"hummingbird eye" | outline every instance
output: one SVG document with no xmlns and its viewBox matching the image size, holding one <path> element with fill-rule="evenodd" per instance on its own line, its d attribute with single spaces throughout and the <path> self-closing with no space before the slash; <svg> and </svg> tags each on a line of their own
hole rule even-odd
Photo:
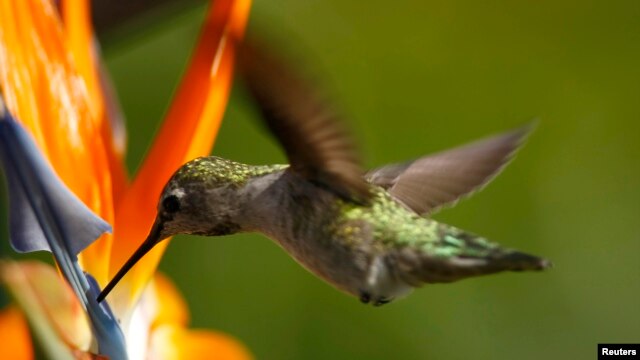
<svg viewBox="0 0 640 360">
<path fill-rule="evenodd" d="M 164 210 L 169 213 L 173 213 L 177 212 L 180 208 L 180 202 L 176 195 L 171 195 L 166 198 L 163 201 L 162 205 Z"/>
</svg>

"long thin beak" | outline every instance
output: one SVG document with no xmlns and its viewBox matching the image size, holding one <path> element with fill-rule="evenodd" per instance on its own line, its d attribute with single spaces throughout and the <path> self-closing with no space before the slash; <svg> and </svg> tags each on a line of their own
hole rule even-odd
<svg viewBox="0 0 640 360">
<path fill-rule="evenodd" d="M 105 298 L 130 269 L 145 255 L 163 238 L 160 238 L 163 226 L 161 221 L 157 219 L 154 224 L 147 238 L 127 261 L 97 297 L 97 301 L 100 302 L 105 299 Z"/>
</svg>

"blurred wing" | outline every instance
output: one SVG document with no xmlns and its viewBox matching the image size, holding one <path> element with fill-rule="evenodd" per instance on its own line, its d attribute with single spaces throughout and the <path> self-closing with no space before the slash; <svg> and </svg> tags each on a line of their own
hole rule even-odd
<svg viewBox="0 0 640 360">
<path fill-rule="evenodd" d="M 404 163 L 388 165 L 368 172 L 365 177 L 370 183 L 383 187 L 391 194 L 417 213 L 422 214 L 431 213 L 444 206 L 452 205 L 461 198 L 468 195 L 481 188 L 497 175 L 510 160 L 525 138 L 531 130 L 531 125 L 509 132 L 484 139 L 456 148 L 431 155 Z"/>
<path fill-rule="evenodd" d="M 343 197 L 358 202 L 365 201 L 369 195 L 369 186 L 364 180 L 359 158 L 354 143 L 336 114 L 332 109 L 319 99 L 316 92 L 291 69 L 291 65 L 281 61 L 257 44 L 246 41 L 241 50 L 239 58 L 239 70 L 244 79 L 246 87 L 260 110 L 263 119 L 268 128 L 283 147 L 291 165 L 290 169 L 308 179 L 327 187 Z"/>
</svg>

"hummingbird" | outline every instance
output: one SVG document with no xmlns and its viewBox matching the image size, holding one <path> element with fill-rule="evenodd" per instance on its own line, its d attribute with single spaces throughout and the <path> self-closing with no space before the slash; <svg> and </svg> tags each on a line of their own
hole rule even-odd
<svg viewBox="0 0 640 360">
<path fill-rule="evenodd" d="M 148 236 L 100 294 L 97 301 L 102 301 L 117 283 L 151 248 L 164 239 L 177 234 L 219 236 L 245 232 L 258 232 L 273 240 L 306 269 L 343 292 L 355 296 L 363 303 L 378 306 L 402 297 L 424 284 L 447 283 L 474 276 L 507 271 L 533 271 L 547 269 L 551 262 L 539 257 L 503 247 L 482 237 L 432 219 L 431 215 L 480 189 L 499 173 L 512 158 L 530 131 L 528 126 L 413 160 L 384 166 L 365 172 L 353 140 L 337 113 L 293 66 L 257 43 L 245 42 L 239 52 L 237 64 L 245 87 L 263 122 L 282 147 L 289 161 L 289 165 L 249 165 L 214 156 L 197 158 L 181 166 L 170 179 L 161 193 L 157 207 L 157 216 Z"/>
</svg>

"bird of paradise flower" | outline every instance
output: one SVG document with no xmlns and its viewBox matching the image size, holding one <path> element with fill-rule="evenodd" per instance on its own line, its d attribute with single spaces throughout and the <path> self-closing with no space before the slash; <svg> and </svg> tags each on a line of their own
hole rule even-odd
<svg viewBox="0 0 640 360">
<path fill-rule="evenodd" d="M 11 241 L 17 251 L 47 250 L 52 252 L 64 281 L 52 267 L 38 262 L 0 262 L 0 280 L 4 281 L 23 313 L 12 307 L 0 313 L 0 348 L 8 359 L 32 358 L 31 340 L 22 313 L 26 317 L 43 350 L 55 358 L 91 358 L 98 354 L 119 358 L 177 359 L 181 358 L 248 359 L 250 355 L 243 345 L 223 334 L 186 329 L 187 309 L 174 286 L 155 270 L 167 242 L 150 253 L 124 280 L 108 299 L 108 307 L 95 303 L 95 294 L 120 267 L 144 237 L 154 218 L 156 199 L 166 181 L 178 166 L 194 157 L 209 154 L 228 99 L 233 67 L 234 47 L 228 36 L 240 37 L 244 31 L 251 0 L 217 0 L 211 4 L 192 58 L 156 139 L 137 175 L 130 181 L 122 162 L 125 151 L 121 119 L 115 99 L 111 96 L 96 46 L 90 20 L 89 2 L 85 0 L 67 0 L 56 2 L 48 0 L 0 0 L 0 151 L 9 185 Z"/>
</svg>

